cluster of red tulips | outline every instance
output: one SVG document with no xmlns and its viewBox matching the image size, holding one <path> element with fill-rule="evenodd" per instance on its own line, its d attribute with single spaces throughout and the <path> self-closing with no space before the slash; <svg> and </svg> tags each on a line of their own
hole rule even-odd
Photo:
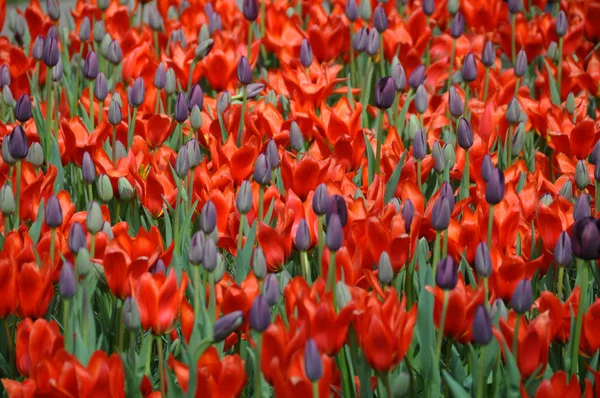
<svg viewBox="0 0 600 398">
<path fill-rule="evenodd" d="M 78 0 L 68 11 L 55 0 L 34 0 L 7 13 L 6 0 L 0 0 L 0 25 L 9 34 L 0 37 L 0 321 L 0 386 L 7 397 L 264 397 L 565 397 L 600 397 L 600 217 L 600 2 L 593 0 L 293 0 Z"/>
</svg>

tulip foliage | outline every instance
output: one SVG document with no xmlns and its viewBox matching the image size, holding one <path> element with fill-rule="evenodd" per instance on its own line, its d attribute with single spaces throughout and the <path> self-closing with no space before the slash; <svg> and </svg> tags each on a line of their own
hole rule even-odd
<svg viewBox="0 0 600 398">
<path fill-rule="evenodd" d="M 7 397 L 290 397 L 600 397 L 600 216 L 600 2 L 581 0 L 360 0 L 228 0 L 84 1 L 35 0 L 8 8 L 0 4 L 0 95 L 0 380 Z"/>
</svg>

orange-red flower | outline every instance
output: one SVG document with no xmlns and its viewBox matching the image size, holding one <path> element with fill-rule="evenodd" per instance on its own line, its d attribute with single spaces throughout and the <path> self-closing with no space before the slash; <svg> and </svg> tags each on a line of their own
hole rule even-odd
<svg viewBox="0 0 600 398">
<path fill-rule="evenodd" d="M 47 357 L 52 356 L 59 350 L 63 348 L 63 338 L 58 325 L 55 321 L 48 322 L 44 319 L 38 319 L 34 322 L 29 317 L 18 323 L 16 337 L 16 361 L 19 372 L 26 377 L 34 377 L 38 364 Z"/>
</svg>

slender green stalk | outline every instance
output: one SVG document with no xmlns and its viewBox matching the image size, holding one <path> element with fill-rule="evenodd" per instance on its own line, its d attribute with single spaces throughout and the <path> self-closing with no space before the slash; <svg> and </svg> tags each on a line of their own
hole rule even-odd
<svg viewBox="0 0 600 398">
<path fill-rule="evenodd" d="M 166 383 L 165 382 L 164 356 L 163 353 L 163 344 L 161 336 L 156 336 L 156 340 L 158 353 L 159 369 L 158 368 L 160 375 L 160 386 L 161 396 L 166 397 L 165 390 Z"/>
<path fill-rule="evenodd" d="M 484 295 L 485 293 L 484 300 L 484 304 L 487 310 L 488 309 L 489 310 L 490 309 L 489 302 L 489 279 L 488 277 L 484 277 L 483 279 L 484 287 Z"/>
<path fill-rule="evenodd" d="M 430 46 L 431 40 L 428 40 L 427 43 L 424 55 L 425 60 L 424 58 L 425 67 L 428 68 L 430 64 Z M 431 17 L 427 16 L 426 23 L 426 27 L 429 28 L 430 24 L 430 18 Z"/>
<path fill-rule="evenodd" d="M 246 216 L 245 214 L 241 214 L 239 226 L 237 242 L 237 255 L 239 256 L 241 252 L 242 248 L 243 240 L 243 234 L 244 224 Z"/>
<path fill-rule="evenodd" d="M 94 112 L 94 96 L 93 92 L 94 86 L 94 81 L 90 80 L 88 83 L 89 105 L 89 112 L 91 127 L 90 131 L 94 130 L 95 121 Z"/>
<path fill-rule="evenodd" d="M 153 34 L 154 42 L 154 46 L 157 59 L 160 59 L 160 52 L 158 36 L 158 31 L 154 31 Z"/>
<path fill-rule="evenodd" d="M 313 381 L 312 386 L 313 397 L 319 397 L 318 382 L 314 382 Z"/>
<path fill-rule="evenodd" d="M 56 230 L 55 228 L 51 228 L 51 232 L 50 251 L 50 259 L 51 267 L 53 270 L 55 263 L 55 255 L 56 235 Z"/>
<path fill-rule="evenodd" d="M 384 114 L 382 110 L 378 110 L 378 121 L 376 135 L 377 147 L 375 165 L 375 174 L 379 175 L 380 171 L 381 150 L 383 138 L 383 124 Z"/>
<path fill-rule="evenodd" d="M 20 209 L 21 187 L 22 165 L 22 161 L 17 159 L 16 164 L 16 195 L 15 208 L 14 219 L 15 217 L 14 230 L 18 230 L 20 223 Z"/>
<path fill-rule="evenodd" d="M 208 279 L 210 292 L 208 312 L 209 312 L 209 317 L 212 325 L 214 323 L 216 319 L 216 303 L 215 284 L 215 280 L 214 273 L 209 271 L 208 275 Z"/>
<path fill-rule="evenodd" d="M 449 232 L 450 231 L 446 230 L 442 232 L 443 236 L 443 246 L 441 259 L 446 258 L 448 250 L 448 243 L 449 237 L 448 239 L 449 233 Z"/>
<path fill-rule="evenodd" d="M 465 165 L 463 171 L 463 175 L 462 177 L 463 181 L 461 185 L 461 189 L 459 195 L 460 199 L 463 199 L 469 196 L 470 176 L 470 160 L 469 149 L 465 150 Z"/>
<path fill-rule="evenodd" d="M 200 313 L 200 282 L 199 269 L 199 265 L 194 265 L 192 266 L 193 274 L 194 299 L 194 304 L 195 316 L 197 319 Z"/>
<path fill-rule="evenodd" d="M 264 217 L 264 188 L 261 184 L 259 187 L 259 222 L 262 222 Z"/>
<path fill-rule="evenodd" d="M 454 61 L 456 50 L 456 39 L 453 39 L 451 53 L 450 60 L 449 65 L 450 63 L 449 71 L 449 75 L 447 83 L 447 90 L 449 90 L 451 85 L 452 85 L 452 76 L 454 65 Z"/>
<path fill-rule="evenodd" d="M 417 181 L 418 187 L 420 192 L 422 192 L 422 162 L 419 158 L 419 160 L 417 160 Z"/>
<path fill-rule="evenodd" d="M 174 247 L 176 252 L 178 252 L 179 235 L 180 219 L 180 213 L 181 209 L 179 208 L 181 199 L 181 192 L 183 188 L 184 187 L 177 187 L 176 200 L 174 208 L 175 213 L 174 228 Z"/>
<path fill-rule="evenodd" d="M 482 396 L 484 384 L 485 377 L 485 368 L 484 355 L 485 351 L 484 347 L 482 347 L 480 357 L 480 362 L 479 379 L 477 389 L 477 398 L 481 398 Z"/>
<path fill-rule="evenodd" d="M 336 252 L 331 251 L 328 271 L 327 282 L 327 292 L 332 293 L 334 308 L 338 308 L 336 306 L 335 284 L 336 276 Z"/>
<path fill-rule="evenodd" d="M 559 93 L 559 98 L 562 100 L 561 92 L 562 86 L 561 87 L 562 77 L 562 73 L 563 53 L 564 37 L 560 37 L 559 40 L 559 55 L 557 71 L 557 86 Z"/>
<path fill-rule="evenodd" d="M 440 232 L 436 231 L 436 235 L 434 244 L 433 253 L 433 260 L 432 264 L 433 270 L 433 280 L 435 281 L 437 266 L 440 259 Z"/>
<path fill-rule="evenodd" d="M 516 56 L 516 14 L 511 14 L 511 60 L 513 65 L 515 64 Z"/>
<path fill-rule="evenodd" d="M 253 40 L 253 22 L 250 22 L 249 24 L 248 31 L 247 50 L 247 57 L 249 62 L 250 62 L 251 52 L 251 48 Z M 264 17 L 260 19 L 263 19 L 264 21 Z"/>
<path fill-rule="evenodd" d="M 188 192 L 188 209 L 192 211 L 193 201 L 192 203 L 193 199 L 194 177 L 195 171 L 192 167 L 192 169 L 190 169 L 190 174 L 188 180 L 189 187 Z"/>
<path fill-rule="evenodd" d="M 90 247 L 90 254 L 91 258 L 94 258 L 95 256 L 96 235 L 97 234 L 91 234 Z"/>
<path fill-rule="evenodd" d="M 68 330 L 68 323 L 69 313 L 70 299 L 65 299 L 63 302 L 63 331 L 64 339 L 68 339 L 69 337 L 67 336 Z"/>
<path fill-rule="evenodd" d="M 242 104 L 242 109 L 241 111 L 239 124 L 237 138 L 237 147 L 240 147 L 242 143 L 242 134 L 244 127 L 244 117 L 246 112 L 247 102 L 247 87 L 248 86 L 244 85 L 242 91 L 243 95 Z"/>
<path fill-rule="evenodd" d="M 193 76 L 193 72 L 197 63 L 196 59 L 194 58 L 195 59 L 191 62 L 188 80 L 188 81 L 187 91 L 188 97 L 191 92 L 192 86 Z"/>
<path fill-rule="evenodd" d="M 558 299 L 562 301 L 563 279 L 564 281 L 564 267 L 562 266 L 558 266 L 559 270 L 558 274 L 557 289 L 557 295 Z"/>
<path fill-rule="evenodd" d="M 217 114 L 222 137 L 222 143 L 224 143 L 227 141 L 228 137 L 228 136 L 224 123 L 223 119 L 223 115 L 219 112 Z"/>
<path fill-rule="evenodd" d="M 116 156 L 116 126 L 113 126 L 112 133 L 112 163 L 114 168 L 116 168 L 117 161 Z"/>
<path fill-rule="evenodd" d="M 155 103 L 155 112 L 153 113 L 158 114 L 159 112 L 159 105 L 161 105 L 162 107 L 161 91 L 159 88 L 156 92 Z"/>
<path fill-rule="evenodd" d="M 128 150 L 132 148 L 134 133 L 135 135 L 135 128 L 137 117 L 138 108 L 134 106 L 134 109 L 131 121 L 128 132 Z"/>
<path fill-rule="evenodd" d="M 120 316 L 119 317 L 119 331 L 118 348 L 118 352 L 123 352 L 124 336 L 124 324 L 123 320 L 124 312 L 124 307 L 125 307 L 120 301 L 119 303 L 119 307 L 120 305 L 119 312 Z"/>
<path fill-rule="evenodd" d="M 6 317 L 3 321 L 4 324 L 7 341 L 9 358 L 8 358 L 10 366 L 11 372 L 10 371 L 11 377 L 14 377 L 15 363 L 14 344 L 12 336 L 11 337 L 9 322 L 8 317 Z"/>
<path fill-rule="evenodd" d="M 366 78 L 363 82 L 363 85 L 361 95 L 361 103 L 363 107 L 361 113 L 361 119 L 363 129 L 367 124 L 367 113 L 368 97 L 370 90 L 372 75 L 373 71 L 372 70 L 372 62 L 371 57 L 367 57 L 367 68 L 366 66 L 367 73 Z"/>
<path fill-rule="evenodd" d="M 520 86 L 520 84 L 521 78 L 517 77 L 516 80 L 515 84 L 514 97 L 516 97 L 518 93 Z"/>
<path fill-rule="evenodd" d="M 146 355 L 146 359 L 145 370 L 144 374 L 149 377 L 151 376 L 150 371 L 150 367 L 152 355 L 152 350 L 153 340 L 151 336 L 147 337 L 151 339 L 147 349 Z M 146 332 L 149 333 L 151 332 Z"/>
<path fill-rule="evenodd" d="M 586 308 L 588 284 L 588 267 L 584 260 L 576 258 L 577 267 L 577 271 L 580 275 L 580 295 L 578 307 L 577 316 L 575 327 L 575 332 L 572 346 L 570 367 L 570 376 L 577 374 L 580 342 L 581 336 L 583 316 L 587 309 Z"/>
<path fill-rule="evenodd" d="M 306 280 L 309 285 L 312 285 L 312 277 L 311 272 L 310 265 L 306 251 L 305 251 L 300 252 L 301 267 L 303 274 L 304 279 Z"/>
<path fill-rule="evenodd" d="M 380 66 L 380 71 L 381 77 L 382 77 L 386 76 L 385 69 L 385 57 L 383 43 L 383 34 L 379 34 L 379 42 L 380 58 L 379 62 Z"/>
<path fill-rule="evenodd" d="M 439 328 L 436 345 L 436 359 L 438 363 L 440 359 L 441 348 L 444 332 L 444 327 L 446 318 L 449 299 L 449 290 L 444 290 L 444 298 Z"/>
<path fill-rule="evenodd" d="M 488 94 L 489 84 L 489 76 L 490 68 L 486 67 L 485 70 L 484 86 L 483 97 L 483 102 L 486 102 Z"/>
<path fill-rule="evenodd" d="M 261 354 L 262 334 L 257 332 L 256 336 L 255 357 L 255 368 L 254 372 L 255 376 L 254 395 L 255 398 L 261 398 L 262 394 L 261 395 L 262 386 L 261 388 L 262 381 L 261 366 L 260 368 L 261 360 Z"/>
<path fill-rule="evenodd" d="M 45 158 L 48 159 L 50 158 L 50 154 L 51 142 L 50 136 L 51 132 L 53 99 L 52 90 L 52 77 L 51 68 L 47 67 L 46 70 L 46 94 L 47 92 L 46 101 L 46 116 L 45 135 L 46 139 L 45 146 L 46 151 Z"/>
<path fill-rule="evenodd" d="M 512 164 L 512 140 L 513 136 L 514 126 L 511 124 L 509 128 L 509 132 L 505 150 L 506 152 L 506 166 L 507 168 L 511 166 Z"/>
<path fill-rule="evenodd" d="M 323 216 L 319 214 L 318 218 L 317 243 L 317 252 L 318 270 L 318 274 L 320 277 L 322 270 L 322 259 L 324 248 L 324 243 L 325 237 L 323 231 Z"/>
<path fill-rule="evenodd" d="M 490 207 L 488 219 L 487 242 L 488 247 L 491 248 L 492 234 L 493 227 L 494 211 L 494 205 L 490 205 Z"/>
</svg>

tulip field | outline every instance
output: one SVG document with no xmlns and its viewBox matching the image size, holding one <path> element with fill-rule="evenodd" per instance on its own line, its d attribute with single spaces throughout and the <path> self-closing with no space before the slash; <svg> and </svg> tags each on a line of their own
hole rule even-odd
<svg viewBox="0 0 600 398">
<path fill-rule="evenodd" d="M 35 0 L 10 6 L 0 1 L 0 78 L 0 393 L 2 397 L 150 397 L 505 398 L 600 398 L 600 0 L 79 0 L 66 7 L 57 0 Z"/>
</svg>

